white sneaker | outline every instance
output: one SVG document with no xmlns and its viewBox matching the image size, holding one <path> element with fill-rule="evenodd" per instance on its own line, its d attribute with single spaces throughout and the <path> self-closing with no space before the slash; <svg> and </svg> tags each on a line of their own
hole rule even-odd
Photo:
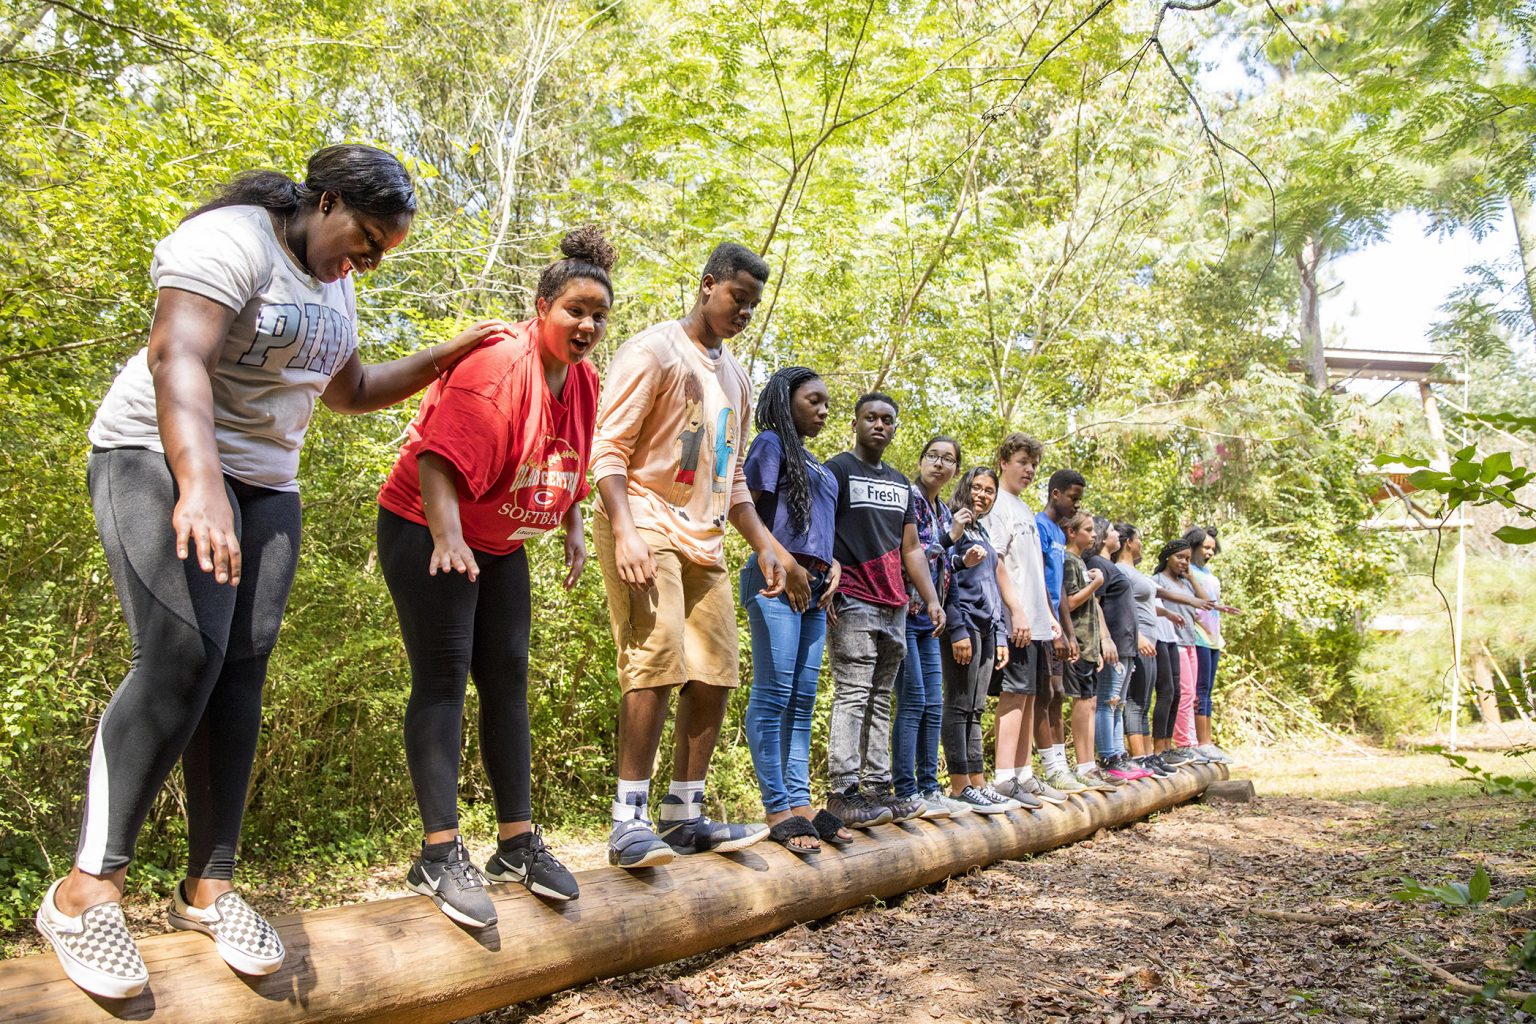
<svg viewBox="0 0 1536 1024">
<path fill-rule="evenodd" d="M 277 971 L 284 961 L 285 949 L 274 928 L 236 893 L 231 890 L 217 897 L 210 907 L 202 909 L 191 907 L 183 898 L 182 885 L 177 884 L 168 920 L 173 928 L 200 932 L 214 938 L 217 950 L 226 963 L 235 970 L 246 975 L 266 975 Z"/>
<path fill-rule="evenodd" d="M 77 917 L 66 916 L 56 905 L 55 894 L 63 878 L 50 885 L 36 913 L 35 922 L 38 931 L 51 942 L 67 976 L 85 992 L 109 999 L 124 999 L 138 995 L 148 983 L 148 972 L 128 928 L 119 903 L 115 901 L 101 902 L 85 910 Z"/>
</svg>

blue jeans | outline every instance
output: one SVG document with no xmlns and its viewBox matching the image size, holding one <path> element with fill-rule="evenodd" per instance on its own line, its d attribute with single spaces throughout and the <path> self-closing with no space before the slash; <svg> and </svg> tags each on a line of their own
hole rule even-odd
<svg viewBox="0 0 1536 1024">
<path fill-rule="evenodd" d="M 1220 649 L 1196 646 L 1196 653 L 1198 675 L 1195 708 L 1196 716 L 1211 717 L 1213 707 L 1212 700 L 1215 676 L 1221 653 Z"/>
<path fill-rule="evenodd" d="M 794 612 L 784 595 L 768 600 L 758 592 L 767 584 L 754 555 L 740 573 L 741 601 L 748 615 L 752 650 L 752 686 L 745 718 L 745 728 L 766 814 L 775 813 L 810 804 L 808 765 L 814 707 L 826 636 L 826 613 L 814 606 L 802 613 Z M 812 601 L 819 599 L 826 582 L 823 574 L 811 573 Z"/>
<path fill-rule="evenodd" d="M 1095 719 L 1095 741 L 1096 753 L 1101 757 L 1113 757 L 1125 754 L 1123 706 L 1122 702 L 1131 664 L 1126 660 L 1122 660 L 1113 666 L 1106 664 L 1099 671 L 1097 681 Z"/>
<path fill-rule="evenodd" d="M 895 683 L 897 701 L 896 724 L 893 740 L 893 782 L 896 796 L 905 797 L 938 789 L 938 759 L 943 703 L 943 685 L 939 638 L 932 635 L 931 628 L 919 632 L 910 628 L 906 630 L 907 654 Z"/>
</svg>

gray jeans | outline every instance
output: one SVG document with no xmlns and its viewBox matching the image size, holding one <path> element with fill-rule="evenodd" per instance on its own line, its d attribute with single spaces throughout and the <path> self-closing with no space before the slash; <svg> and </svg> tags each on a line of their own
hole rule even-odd
<svg viewBox="0 0 1536 1024">
<path fill-rule="evenodd" d="M 829 741 L 829 792 L 840 792 L 856 785 L 885 786 L 891 783 L 892 686 L 906 655 L 905 606 L 887 607 L 840 595 L 837 599 L 837 620 L 827 628 L 834 688 Z"/>
</svg>

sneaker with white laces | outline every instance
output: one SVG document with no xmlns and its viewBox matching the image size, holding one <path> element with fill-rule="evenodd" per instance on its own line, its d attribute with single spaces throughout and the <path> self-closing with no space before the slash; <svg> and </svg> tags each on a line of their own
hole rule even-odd
<svg viewBox="0 0 1536 1024">
<path fill-rule="evenodd" d="M 579 895 L 579 888 L 572 874 L 553 854 L 544 843 L 541 829 L 536 826 L 525 841 L 522 837 L 498 842 L 498 851 L 486 862 L 484 874 L 495 881 L 520 883 L 535 895 L 558 901 L 575 900 Z"/>
<path fill-rule="evenodd" d="M 993 789 L 1000 795 L 1026 810 L 1037 810 L 1043 806 L 1041 799 L 1028 791 L 1017 778 L 1011 778 L 994 787 L 988 787 Z"/>
<path fill-rule="evenodd" d="M 1166 766 L 1156 754 L 1150 754 L 1132 758 L 1132 761 L 1149 772 L 1158 779 L 1171 777 L 1176 773 L 1177 769 Z"/>
<path fill-rule="evenodd" d="M 952 794 L 952 798 L 967 804 L 973 812 L 984 815 L 1001 814 L 1006 813 L 1010 808 L 1007 801 L 995 801 L 973 786 L 968 785 L 958 794 Z"/>
<path fill-rule="evenodd" d="M 995 804 L 1003 807 L 1005 811 L 1009 811 L 1022 808 L 1022 804 L 1001 793 L 988 783 L 978 788 L 980 793 Z"/>
<path fill-rule="evenodd" d="M 938 799 L 936 790 L 934 793 L 924 794 L 917 794 L 916 798 L 922 802 L 923 809 L 920 817 L 931 820 L 948 818 L 954 815 L 953 809 L 945 802 Z"/>
<path fill-rule="evenodd" d="M 432 856 L 427 856 L 427 844 L 423 843 L 423 855 L 415 859 L 407 875 L 406 884 L 412 891 L 428 896 L 452 920 L 467 927 L 484 928 L 497 923 L 495 905 L 486 891 L 486 879 L 471 861 L 460 837 L 455 836 L 451 848 L 442 849 L 446 844 L 433 844 Z"/>
<path fill-rule="evenodd" d="M 1210 762 L 1225 764 L 1233 764 L 1233 758 L 1219 747 L 1212 743 L 1195 747 L 1196 752 L 1202 755 Z"/>
<path fill-rule="evenodd" d="M 1068 794 L 1062 792 L 1045 783 L 1036 776 L 1032 775 L 1016 778 L 1016 791 L 1010 795 L 1017 797 L 1017 792 L 1027 793 L 1046 804 L 1059 806 L 1065 804 L 1068 798 Z"/>
<path fill-rule="evenodd" d="M 228 965 L 242 974 L 260 976 L 276 972 L 284 961 L 285 949 L 275 929 L 234 891 L 221 893 L 208 908 L 195 908 L 185 901 L 183 883 L 176 887 L 168 917 L 169 924 L 176 929 L 200 932 L 214 938 L 218 952 Z"/>
<path fill-rule="evenodd" d="M 1087 791 L 1089 787 L 1085 786 L 1069 769 L 1050 769 L 1043 780 L 1045 784 L 1062 793 L 1069 795 Z"/>
<path fill-rule="evenodd" d="M 942 791 L 936 789 L 922 794 L 924 801 L 936 803 L 948 809 L 950 816 L 959 816 L 965 814 L 972 813 L 972 808 L 969 804 L 953 798 Z"/>
<path fill-rule="evenodd" d="M 46 892 L 35 917 L 36 928 L 52 945 L 66 975 L 84 991 L 106 999 L 124 999 L 138 995 L 148 983 L 148 972 L 130 933 L 119 902 L 107 901 L 93 905 L 74 917 L 64 914 L 56 904 L 56 892 L 63 879 L 54 882 Z"/>
</svg>

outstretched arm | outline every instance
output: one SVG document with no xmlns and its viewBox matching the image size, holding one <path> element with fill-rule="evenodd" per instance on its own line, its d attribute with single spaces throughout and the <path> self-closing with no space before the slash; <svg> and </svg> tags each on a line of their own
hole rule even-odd
<svg viewBox="0 0 1536 1024">
<path fill-rule="evenodd" d="M 374 411 L 400 402 L 421 390 L 453 365 L 464 355 L 495 334 L 507 331 L 510 327 L 500 319 L 480 322 L 448 341 L 429 346 L 402 358 L 383 363 L 364 365 L 355 350 L 321 396 L 327 407 L 339 413 L 356 414 Z"/>
</svg>

